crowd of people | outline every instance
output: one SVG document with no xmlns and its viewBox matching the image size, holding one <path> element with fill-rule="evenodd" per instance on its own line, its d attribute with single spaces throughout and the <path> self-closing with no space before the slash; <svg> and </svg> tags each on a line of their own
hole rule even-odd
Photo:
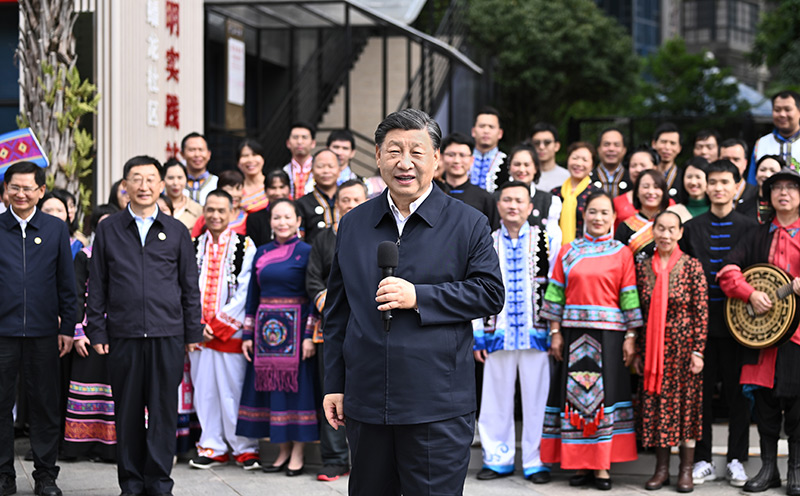
<svg viewBox="0 0 800 496">
<path fill-rule="evenodd" d="M 775 459 L 782 420 L 789 439 L 788 495 L 800 496 L 800 334 L 779 347 L 751 350 L 735 342 L 723 321 L 726 297 L 750 302 L 756 313 L 767 313 L 774 302 L 748 284 L 741 271 L 766 261 L 787 271 L 800 295 L 800 173 L 800 95 L 786 90 L 772 98 L 775 130 L 754 145 L 707 130 L 694 136 L 692 157 L 683 164 L 675 162 L 687 140 L 673 123 L 660 124 L 649 143 L 631 149 L 621 129 L 605 128 L 595 140 L 567 144 L 565 167 L 555 163 L 561 145 L 555 125 L 536 123 L 529 139 L 502 153 L 502 118 L 492 107 L 479 111 L 470 134 L 435 135 L 439 127 L 422 112 L 390 116 L 375 132 L 380 176 L 362 178 L 352 171 L 356 140 L 348 130 L 333 131 L 319 148 L 312 124 L 294 123 L 285 142 L 293 158 L 283 169 L 267 170 L 260 143 L 245 139 L 237 149 L 236 166 L 216 175 L 207 170 L 211 155 L 205 136 L 192 132 L 181 141 L 181 160 L 137 156 L 127 162 L 106 203 L 94 207 L 82 233 L 77 226 L 75 197 L 63 190 L 46 191 L 44 171 L 31 163 L 15 163 L 5 173 L 0 236 L 4 298 L 0 298 L 1 494 L 14 493 L 12 407 L 19 425 L 29 422 L 36 494 L 58 495 L 56 458 L 117 462 L 122 494 L 171 494 L 174 457 L 192 451 L 188 465 L 202 470 L 234 462 L 244 469 L 296 476 L 304 473 L 305 444 L 319 441 L 323 465 L 316 479 L 331 482 L 357 469 L 353 494 L 367 494 L 383 472 L 365 473 L 382 458 L 368 439 L 387 437 L 399 446 L 408 442 L 374 424 L 416 425 L 475 412 L 474 398 L 453 393 L 440 405 L 437 390 L 478 391 L 477 428 L 467 417 L 443 429 L 476 431 L 484 455 L 480 481 L 512 475 L 515 468 L 515 385 L 519 376 L 522 411 L 522 475 L 538 485 L 551 481 L 550 467 L 576 471 L 568 484 L 611 490 L 611 463 L 635 460 L 641 447 L 654 450 L 657 464 L 647 490 L 670 484 L 670 449 L 679 451 L 678 492 L 718 477 L 711 455 L 712 401 L 719 383 L 728 412 L 727 465 L 722 475 L 733 485 L 753 493 L 782 485 Z M 373 340 L 356 314 L 366 305 L 396 312 L 391 336 L 406 353 L 430 345 L 457 349 L 450 373 L 413 361 L 403 364 L 386 357 L 384 418 L 374 418 L 368 404 L 383 395 L 374 363 L 350 373 L 355 355 L 375 352 Z M 374 288 L 356 284 L 341 269 L 368 260 L 384 233 L 415 263 L 405 269 L 417 292 L 390 278 Z M 466 285 L 437 291 L 432 274 L 453 269 L 445 259 L 457 239 L 469 240 L 481 291 Z M 446 195 L 482 213 L 489 237 L 468 234 L 477 225 L 465 217 L 455 230 L 422 239 L 413 217 L 433 228 Z M 388 392 L 398 393 L 388 367 L 412 375 L 430 367 L 425 385 L 396 412 Z M 760 436 L 762 469 L 751 478 L 745 473 L 751 410 Z M 414 190 L 402 204 L 399 198 L 423 176 L 425 154 L 414 133 L 430 137 L 433 187 Z M 446 325 L 471 320 L 472 335 L 415 335 L 419 325 Z M 278 458 L 266 461 L 259 454 L 260 438 L 279 445 Z M 388 197 L 372 201 L 339 230 L 343 217 L 370 198 Z M 348 403 L 347 436 L 341 426 L 342 395 Z M 354 344 L 343 337 L 344 329 L 362 337 Z M 399 164 L 408 147 L 408 171 Z M 377 237 L 356 225 L 375 226 Z M 506 287 L 500 310 L 498 286 Z"/>
</svg>

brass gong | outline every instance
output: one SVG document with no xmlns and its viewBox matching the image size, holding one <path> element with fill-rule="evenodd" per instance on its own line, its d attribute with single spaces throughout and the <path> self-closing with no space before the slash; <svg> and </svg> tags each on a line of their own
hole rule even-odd
<svg viewBox="0 0 800 496">
<path fill-rule="evenodd" d="M 797 298 L 792 289 L 792 277 L 779 267 L 769 264 L 756 264 L 743 271 L 744 278 L 755 290 L 765 292 L 774 305 L 767 313 L 757 315 L 750 304 L 735 298 L 728 298 L 725 305 L 725 315 L 728 328 L 735 339 L 744 346 L 755 349 L 760 349 L 782 344 L 791 338 L 798 326 L 800 315 L 797 311 L 798 304 Z"/>
</svg>

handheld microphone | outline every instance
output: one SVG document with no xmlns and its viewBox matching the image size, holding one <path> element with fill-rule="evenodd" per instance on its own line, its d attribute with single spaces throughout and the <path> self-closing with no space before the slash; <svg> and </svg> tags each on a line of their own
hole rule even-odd
<svg viewBox="0 0 800 496">
<path fill-rule="evenodd" d="M 391 241 L 383 241 L 378 245 L 377 260 L 382 273 L 382 279 L 394 275 L 395 270 L 398 265 L 399 255 L 397 245 Z M 384 328 L 387 333 L 390 329 L 392 316 L 391 310 L 382 311 L 381 317 L 384 323 Z"/>
</svg>

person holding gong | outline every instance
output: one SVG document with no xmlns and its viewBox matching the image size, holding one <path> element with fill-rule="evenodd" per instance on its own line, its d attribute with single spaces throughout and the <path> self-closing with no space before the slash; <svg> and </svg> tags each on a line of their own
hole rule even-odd
<svg viewBox="0 0 800 496">
<path fill-rule="evenodd" d="M 782 485 L 777 465 L 777 445 L 782 423 L 789 440 L 789 456 L 786 494 L 793 496 L 800 495 L 800 333 L 791 328 L 792 338 L 780 345 L 757 350 L 747 350 L 740 378 L 741 384 L 755 387 L 753 393 L 755 400 L 754 409 L 760 440 L 762 467 L 756 476 L 748 480 L 744 487 L 746 492 L 760 492 Z M 792 288 L 796 296 L 800 293 L 800 201 L 800 174 L 788 168 L 784 168 L 763 182 L 763 197 L 768 198 L 775 211 L 772 221 L 760 226 L 743 237 L 731 252 L 718 276 L 721 288 L 726 295 L 750 303 L 756 315 L 765 314 L 779 304 L 764 292 L 755 290 L 745 279 L 741 271 L 756 263 L 769 263 L 787 272 L 792 279 Z"/>
</svg>

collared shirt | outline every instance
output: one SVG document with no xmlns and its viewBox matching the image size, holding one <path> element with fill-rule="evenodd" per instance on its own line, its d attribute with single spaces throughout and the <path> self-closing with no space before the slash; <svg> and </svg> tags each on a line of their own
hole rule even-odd
<svg viewBox="0 0 800 496">
<path fill-rule="evenodd" d="M 28 217 L 24 219 L 18 216 L 15 211 L 13 207 L 8 207 L 13 217 L 19 222 L 21 228 L 23 239 L 26 235 L 26 230 L 28 222 L 30 221 L 35 214 L 37 210 L 35 206 L 32 212 Z"/>
<path fill-rule="evenodd" d="M 135 215 L 129 203 L 128 210 L 135 220 L 137 228 L 138 229 L 142 246 L 144 246 L 147 235 L 156 218 L 156 216 L 159 210 L 157 205 L 154 206 L 154 211 L 152 215 L 146 217 L 142 217 Z"/>
<path fill-rule="evenodd" d="M 402 236 L 403 229 L 407 221 L 417 209 L 428 197 L 433 189 L 433 185 L 431 182 L 427 191 L 416 200 L 409 205 L 409 216 L 403 217 L 393 200 L 391 194 L 391 190 L 387 195 L 390 209 L 396 221 L 398 232 L 398 236 Z"/>
<path fill-rule="evenodd" d="M 483 189 L 487 189 L 488 176 L 493 162 L 499 151 L 499 147 L 495 147 L 484 154 L 476 149 L 474 151 L 474 157 L 473 166 L 470 172 L 470 179 L 471 183 Z"/>
</svg>

